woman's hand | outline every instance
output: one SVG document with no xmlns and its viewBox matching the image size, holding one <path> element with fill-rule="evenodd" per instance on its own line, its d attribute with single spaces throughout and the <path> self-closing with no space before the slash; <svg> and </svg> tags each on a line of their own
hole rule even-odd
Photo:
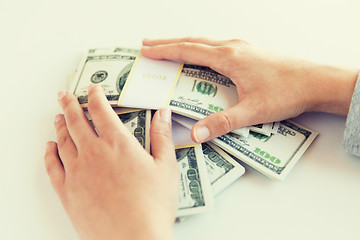
<svg viewBox="0 0 360 240">
<path fill-rule="evenodd" d="M 99 86 L 92 84 L 89 88 L 89 102 L 88 109 L 99 135 L 94 130 L 84 113 L 76 98 L 68 92 L 63 91 L 59 93 L 58 98 L 64 113 L 56 116 L 55 123 L 57 142 L 48 142 L 45 157 L 45 163 L 51 182 L 80 237 L 84 239 L 94 240 L 127 239 L 172 239 L 172 227 L 177 209 L 179 182 L 178 168 L 171 136 L 171 112 L 166 109 L 161 109 L 155 114 L 150 131 L 151 138 L 152 156 L 146 152 L 121 122 L 110 106 Z"/>
<path fill-rule="evenodd" d="M 192 130 L 193 141 L 204 142 L 238 128 L 251 125 L 281 120 L 297 116 L 306 111 L 320 111 L 338 114 L 347 114 L 358 73 L 358 70 L 347 69 L 323 65 L 307 61 L 278 55 L 250 44 L 241 40 L 217 41 L 200 38 L 183 38 L 185 39 L 143 40 L 142 55 L 153 59 L 181 60 L 189 63 L 206 66 L 228 77 L 236 84 L 239 97 L 239 103 L 231 108 L 208 116 L 195 124 Z"/>
</svg>

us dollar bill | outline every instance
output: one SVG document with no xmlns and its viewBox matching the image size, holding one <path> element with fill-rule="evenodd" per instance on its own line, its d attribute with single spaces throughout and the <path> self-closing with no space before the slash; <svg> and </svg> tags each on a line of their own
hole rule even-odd
<svg viewBox="0 0 360 240">
<path fill-rule="evenodd" d="M 207 172 L 201 147 L 201 145 L 191 146 L 193 147 L 177 148 L 175 151 L 178 164 L 179 165 L 181 181 L 177 217 L 186 216 L 200 213 L 208 211 L 212 209 L 213 201 L 213 193 L 210 184 L 209 177 L 207 176 Z"/>
<path fill-rule="evenodd" d="M 202 150 L 204 157 L 209 178 L 212 189 L 215 196 L 219 194 L 223 190 L 230 185 L 237 179 L 244 174 L 245 170 L 243 166 L 242 166 L 230 156 L 218 147 L 211 142 L 202 143 Z M 180 223 L 186 220 L 189 216 L 184 216 L 180 217 L 177 217 L 175 222 Z"/>
<path fill-rule="evenodd" d="M 118 115 L 119 118 L 123 123 L 126 127 L 135 137 L 147 152 L 150 152 L 150 135 L 149 137 L 150 130 L 151 114 L 151 110 L 127 110 L 126 113 L 122 113 L 120 109 Z"/>
<path fill-rule="evenodd" d="M 244 174 L 245 168 L 242 166 L 229 155 L 222 150 L 214 144 L 210 142 L 202 143 L 202 149 L 204 156 L 209 178 L 211 183 L 212 188 L 215 196 L 231 184 L 237 179 Z"/>
<path fill-rule="evenodd" d="M 238 100 L 238 96 L 236 86 L 230 79 L 218 73 L 207 67 L 185 64 L 182 71 L 169 105 L 171 109 L 175 112 L 188 117 L 199 120 L 210 114 L 221 111 L 237 104 Z"/>
<path fill-rule="evenodd" d="M 133 65 L 137 55 L 141 53 L 138 49 L 124 48 L 115 48 L 113 49 L 90 49 L 85 57 L 81 61 L 74 78 L 70 90 L 77 98 L 82 107 L 87 108 L 88 100 L 88 86 L 91 84 L 98 84 L 102 87 L 109 102 L 114 107 L 116 107 L 122 91 Z"/>
<path fill-rule="evenodd" d="M 197 120 L 201 119 L 210 114 L 227 109 L 237 104 L 238 100 L 237 88 L 233 82 L 228 78 L 214 71 L 207 67 L 185 64 L 183 68 L 174 91 L 170 100 L 169 107 L 175 112 L 180 114 Z M 70 90 L 77 98 L 83 108 L 87 108 L 88 100 L 88 86 L 91 84 L 97 84 L 101 85 L 110 104 L 114 107 L 118 106 L 118 102 L 135 61 L 136 57 L 141 52 L 136 49 L 126 48 L 100 49 L 90 49 L 87 54 L 82 60 L 77 70 L 73 81 Z M 235 130 L 234 132 L 238 134 L 242 134 L 248 130 Z M 143 108 L 145 107 L 140 105 L 132 107 Z M 158 94 L 170 95 L 170 93 L 160 93 Z M 156 91 L 156 89 L 150 89 L 149 90 Z"/>
<path fill-rule="evenodd" d="M 317 133 L 294 122 L 289 120 L 285 120 L 280 122 L 278 129 L 277 134 L 268 136 L 253 132 L 251 132 L 248 138 L 232 133 L 224 135 L 212 140 L 213 144 L 214 143 L 232 155 L 269 177 L 278 180 L 283 180 L 316 137 Z"/>
</svg>

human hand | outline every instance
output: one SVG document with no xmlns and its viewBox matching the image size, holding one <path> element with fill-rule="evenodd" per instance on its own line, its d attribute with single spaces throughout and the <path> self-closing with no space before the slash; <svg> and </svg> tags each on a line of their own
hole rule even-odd
<svg viewBox="0 0 360 240">
<path fill-rule="evenodd" d="M 252 45 L 242 40 L 216 41 L 202 38 L 185 38 L 183 39 L 151 40 L 143 40 L 142 55 L 153 59 L 181 60 L 189 63 L 206 66 L 230 78 L 236 84 L 239 97 L 239 103 L 231 108 L 210 115 L 196 123 L 192 130 L 192 139 L 197 142 L 204 142 L 238 128 L 256 124 L 277 121 L 297 116 L 305 111 L 320 111 L 338 114 L 347 114 L 358 73 L 358 70 L 335 67 L 314 63 L 308 61 L 282 56 Z"/>
<path fill-rule="evenodd" d="M 172 227 L 177 209 L 179 182 L 179 176 L 177 163 L 171 135 L 171 112 L 165 108 L 157 111 L 153 119 L 150 132 L 152 156 L 145 151 L 130 132 L 126 129 L 110 106 L 100 87 L 92 84 L 89 88 L 89 102 L 88 109 L 99 135 L 99 137 L 87 119 L 76 98 L 68 92 L 62 91 L 58 95 L 59 102 L 65 114 L 56 115 L 55 123 L 57 142 L 48 142 L 45 155 L 45 163 L 51 182 L 74 226 L 81 238 L 89 240 L 134 239 L 172 239 Z"/>
</svg>

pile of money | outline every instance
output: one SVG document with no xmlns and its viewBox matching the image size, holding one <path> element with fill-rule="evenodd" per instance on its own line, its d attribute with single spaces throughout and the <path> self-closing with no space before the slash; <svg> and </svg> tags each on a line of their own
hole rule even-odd
<svg viewBox="0 0 360 240">
<path fill-rule="evenodd" d="M 245 163 L 272 179 L 283 180 L 315 138 L 317 133 L 290 120 L 263 124 L 241 128 L 205 143 L 199 144 L 194 143 L 190 136 L 192 126 L 199 120 L 210 114 L 229 108 L 237 103 L 238 97 L 235 85 L 230 79 L 206 67 L 188 64 L 180 65 L 176 79 L 167 83 L 169 87 L 165 89 L 158 87 L 167 80 L 167 75 L 159 74 L 155 68 L 149 73 L 140 73 L 145 78 L 151 78 L 161 82 L 144 88 L 133 76 L 140 74 L 134 72 L 141 56 L 139 50 L 127 48 L 113 48 L 111 49 L 91 49 L 82 60 L 71 83 L 70 91 L 77 97 L 82 106 L 86 111 L 88 100 L 88 85 L 93 84 L 98 84 L 102 87 L 109 102 L 120 119 L 146 150 L 150 152 L 150 141 L 149 132 L 152 116 L 156 108 L 167 106 L 173 111 L 172 120 L 173 133 L 176 155 L 181 175 L 181 186 L 179 194 L 179 207 L 177 217 L 183 217 L 208 211 L 213 207 L 214 197 L 245 173 L 245 168 L 240 164 Z M 167 99 L 167 103 L 160 100 L 160 104 L 149 105 L 155 95 L 160 95 L 161 99 Z M 122 104 L 122 99 L 126 98 L 126 92 L 131 92 L 131 103 Z M 127 90 L 130 83 L 134 90 L 139 88 L 139 94 L 134 97 L 134 91 Z M 143 60 L 142 64 L 149 64 Z M 167 64 L 167 68 L 173 67 Z"/>
</svg>

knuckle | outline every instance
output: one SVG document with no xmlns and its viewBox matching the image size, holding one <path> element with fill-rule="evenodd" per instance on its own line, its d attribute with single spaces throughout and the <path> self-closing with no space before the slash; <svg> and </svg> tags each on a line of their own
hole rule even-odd
<svg viewBox="0 0 360 240">
<path fill-rule="evenodd" d="M 70 94 L 66 94 L 63 98 L 62 100 L 61 98 L 61 105 L 64 110 L 65 111 L 69 109 L 71 109 L 71 107 L 74 102 L 74 96 Z"/>
<path fill-rule="evenodd" d="M 89 143 L 82 145 L 84 146 L 79 146 L 79 152 L 82 156 L 83 158 L 88 160 L 95 159 L 100 159 L 105 155 L 103 154 L 109 150 L 105 143 L 104 145 L 101 139 L 98 139 L 98 140 L 87 142 Z"/>
<path fill-rule="evenodd" d="M 118 133 L 114 133 L 112 134 L 110 136 L 110 134 L 106 136 L 106 141 L 110 147 L 110 148 L 115 149 L 119 148 L 121 142 L 121 146 L 125 148 L 129 147 L 128 146 L 128 142 L 126 141 L 120 141 L 120 137 L 121 138 Z"/>
<path fill-rule="evenodd" d="M 186 42 L 182 42 L 178 44 L 178 49 L 180 58 L 183 58 L 184 56 L 184 52 L 189 48 L 190 44 L 191 43 Z"/>
<path fill-rule="evenodd" d="M 74 126 L 78 124 L 79 121 L 82 117 L 80 113 L 76 112 L 72 112 L 68 114 L 67 113 L 66 120 L 66 124 L 70 126 Z"/>
<path fill-rule="evenodd" d="M 55 168 L 55 164 L 52 162 L 47 162 L 46 165 L 46 170 L 48 174 L 48 175 L 52 175 L 52 173 L 53 173 Z"/>
<path fill-rule="evenodd" d="M 46 164 L 46 169 L 50 163 L 50 161 L 53 157 L 54 153 L 50 151 L 46 151 L 44 157 L 45 162 Z"/>
<path fill-rule="evenodd" d="M 87 147 L 89 148 L 82 149 L 81 154 L 79 157 L 87 162 L 93 162 L 93 160 L 99 158 L 101 159 L 101 154 L 99 149 L 95 147 Z"/>
<path fill-rule="evenodd" d="M 230 38 L 229 43 L 236 44 L 240 44 L 244 42 L 243 40 L 239 39 L 231 39 Z"/>
<path fill-rule="evenodd" d="M 70 136 L 66 135 L 61 135 L 63 136 L 59 136 L 58 139 L 58 147 L 60 148 L 64 148 L 67 144 L 70 140 L 71 142 L 71 140 Z"/>
<path fill-rule="evenodd" d="M 55 128 L 57 133 L 59 133 L 63 131 L 63 128 L 67 127 L 66 126 L 66 124 L 65 119 L 61 119 L 60 121 L 55 123 Z"/>
<path fill-rule="evenodd" d="M 221 113 L 223 114 L 219 114 L 216 120 L 217 124 L 217 128 L 218 127 L 222 134 L 227 133 L 233 130 L 234 128 L 234 124 L 231 117 L 226 113 Z"/>
<path fill-rule="evenodd" d="M 56 170 L 57 166 L 56 161 L 57 161 L 59 160 L 55 159 L 53 154 L 47 154 L 45 157 L 46 162 L 45 163 L 45 167 L 47 172 L 49 176 L 53 176 L 55 174 L 53 174 Z"/>
<path fill-rule="evenodd" d="M 97 110 L 101 109 L 101 101 L 99 101 L 99 100 L 95 98 L 95 99 L 91 97 L 89 97 L 88 108 L 94 111 L 99 111 Z"/>
<path fill-rule="evenodd" d="M 217 47 L 221 54 L 226 56 L 230 56 L 231 57 L 237 55 L 237 52 L 238 50 L 232 46 L 219 46 Z"/>
<path fill-rule="evenodd" d="M 249 43 L 244 40 L 240 39 L 230 39 L 232 40 L 228 40 L 227 42 L 229 45 L 238 46 L 249 44 Z"/>
<path fill-rule="evenodd" d="M 155 135 L 160 136 L 164 138 L 171 138 L 171 136 L 170 131 L 168 131 L 162 128 L 152 128 L 151 131 L 152 134 Z"/>
<path fill-rule="evenodd" d="M 237 67 L 238 63 L 237 61 L 240 59 L 239 56 L 241 54 L 241 50 L 232 46 L 220 46 L 216 47 L 219 52 L 219 56 L 220 56 L 217 62 L 216 61 L 212 67 L 211 65 L 212 68 L 221 73 L 227 75 L 231 74 L 233 70 Z"/>
</svg>

